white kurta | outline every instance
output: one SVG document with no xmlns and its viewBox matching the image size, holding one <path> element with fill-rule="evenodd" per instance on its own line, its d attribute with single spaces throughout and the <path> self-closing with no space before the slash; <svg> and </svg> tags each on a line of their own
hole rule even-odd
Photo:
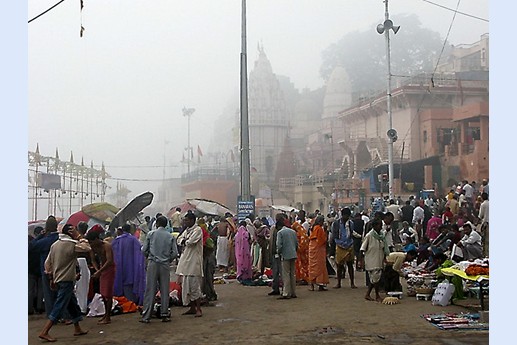
<svg viewBox="0 0 517 345">
<path fill-rule="evenodd" d="M 203 276 L 203 251 L 202 230 L 197 224 L 191 227 L 186 229 L 182 234 L 178 236 L 177 241 L 178 245 L 183 243 L 183 251 L 181 255 L 177 266 L 176 273 L 178 275 L 189 276 Z"/>
<path fill-rule="evenodd" d="M 374 238 L 372 232 L 376 231 L 372 229 L 365 237 L 362 243 L 360 250 L 365 252 L 364 258 L 365 264 L 365 268 L 367 271 L 377 269 L 382 269 L 383 267 L 385 255 L 384 252 L 384 242 Z"/>
</svg>

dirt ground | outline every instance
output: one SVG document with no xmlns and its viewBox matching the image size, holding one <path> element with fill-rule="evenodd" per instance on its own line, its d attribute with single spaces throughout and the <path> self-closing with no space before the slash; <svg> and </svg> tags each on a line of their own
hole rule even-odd
<svg viewBox="0 0 517 345">
<path fill-rule="evenodd" d="M 307 286 L 297 286 L 298 299 L 278 300 L 276 296 L 267 296 L 270 288 L 266 286 L 244 286 L 236 282 L 214 285 L 219 299 L 203 309 L 203 317 L 195 318 L 191 315 L 180 315 L 186 309 L 182 307 L 172 307 L 172 323 L 163 323 L 158 319 L 152 319 L 150 324 L 139 323 L 139 313 L 113 316 L 111 324 L 99 326 L 96 318 L 86 318 L 80 325 L 89 332 L 86 336 L 73 337 L 73 326 L 58 324 L 52 328 L 51 335 L 58 339 L 57 343 L 78 345 L 103 344 L 117 345 L 200 344 L 339 344 L 417 344 L 421 345 L 440 344 L 468 345 L 489 344 L 489 331 L 473 330 L 460 331 L 454 330 L 441 330 L 424 320 L 420 315 L 447 312 L 471 312 L 479 309 L 479 300 L 472 298 L 461 301 L 463 305 L 433 306 L 430 301 L 417 301 L 415 297 L 404 296 L 397 305 L 388 305 L 364 300 L 365 291 L 364 272 L 355 272 L 357 289 L 349 289 L 349 280 L 344 279 L 344 288 L 310 292 Z M 46 320 L 43 315 L 31 315 L 28 322 L 28 344 L 41 344 L 38 334 Z M 330 277 L 330 286 L 335 285 L 335 279 Z"/>
</svg>

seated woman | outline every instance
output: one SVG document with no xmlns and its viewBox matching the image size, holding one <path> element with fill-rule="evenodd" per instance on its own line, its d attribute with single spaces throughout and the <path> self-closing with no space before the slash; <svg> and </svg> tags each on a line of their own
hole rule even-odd
<svg viewBox="0 0 517 345">
<path fill-rule="evenodd" d="M 429 248 L 431 244 L 428 238 L 424 236 L 423 237 L 419 239 L 419 244 L 417 248 L 417 264 L 420 264 L 425 261 L 429 259 L 431 253 L 429 250 Z"/>
</svg>

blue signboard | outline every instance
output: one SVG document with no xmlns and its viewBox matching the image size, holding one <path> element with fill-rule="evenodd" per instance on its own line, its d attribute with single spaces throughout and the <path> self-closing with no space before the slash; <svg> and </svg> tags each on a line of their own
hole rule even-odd
<svg viewBox="0 0 517 345">
<path fill-rule="evenodd" d="M 241 200 L 241 196 L 238 197 L 237 208 L 237 214 L 238 222 L 244 220 L 247 216 L 251 214 L 255 214 L 255 197 L 251 195 L 251 201 L 245 201 Z"/>
</svg>

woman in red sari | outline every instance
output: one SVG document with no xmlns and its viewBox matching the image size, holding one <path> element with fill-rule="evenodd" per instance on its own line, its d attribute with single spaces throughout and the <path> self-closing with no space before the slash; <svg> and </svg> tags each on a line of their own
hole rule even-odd
<svg viewBox="0 0 517 345">
<path fill-rule="evenodd" d="M 319 286 L 318 291 L 326 291 L 326 286 L 329 282 L 329 279 L 326 264 L 326 254 L 327 234 L 323 228 L 324 218 L 322 215 L 318 215 L 315 220 L 309 238 L 309 281 L 311 285 L 311 291 L 314 291 L 314 283 Z"/>
</svg>

